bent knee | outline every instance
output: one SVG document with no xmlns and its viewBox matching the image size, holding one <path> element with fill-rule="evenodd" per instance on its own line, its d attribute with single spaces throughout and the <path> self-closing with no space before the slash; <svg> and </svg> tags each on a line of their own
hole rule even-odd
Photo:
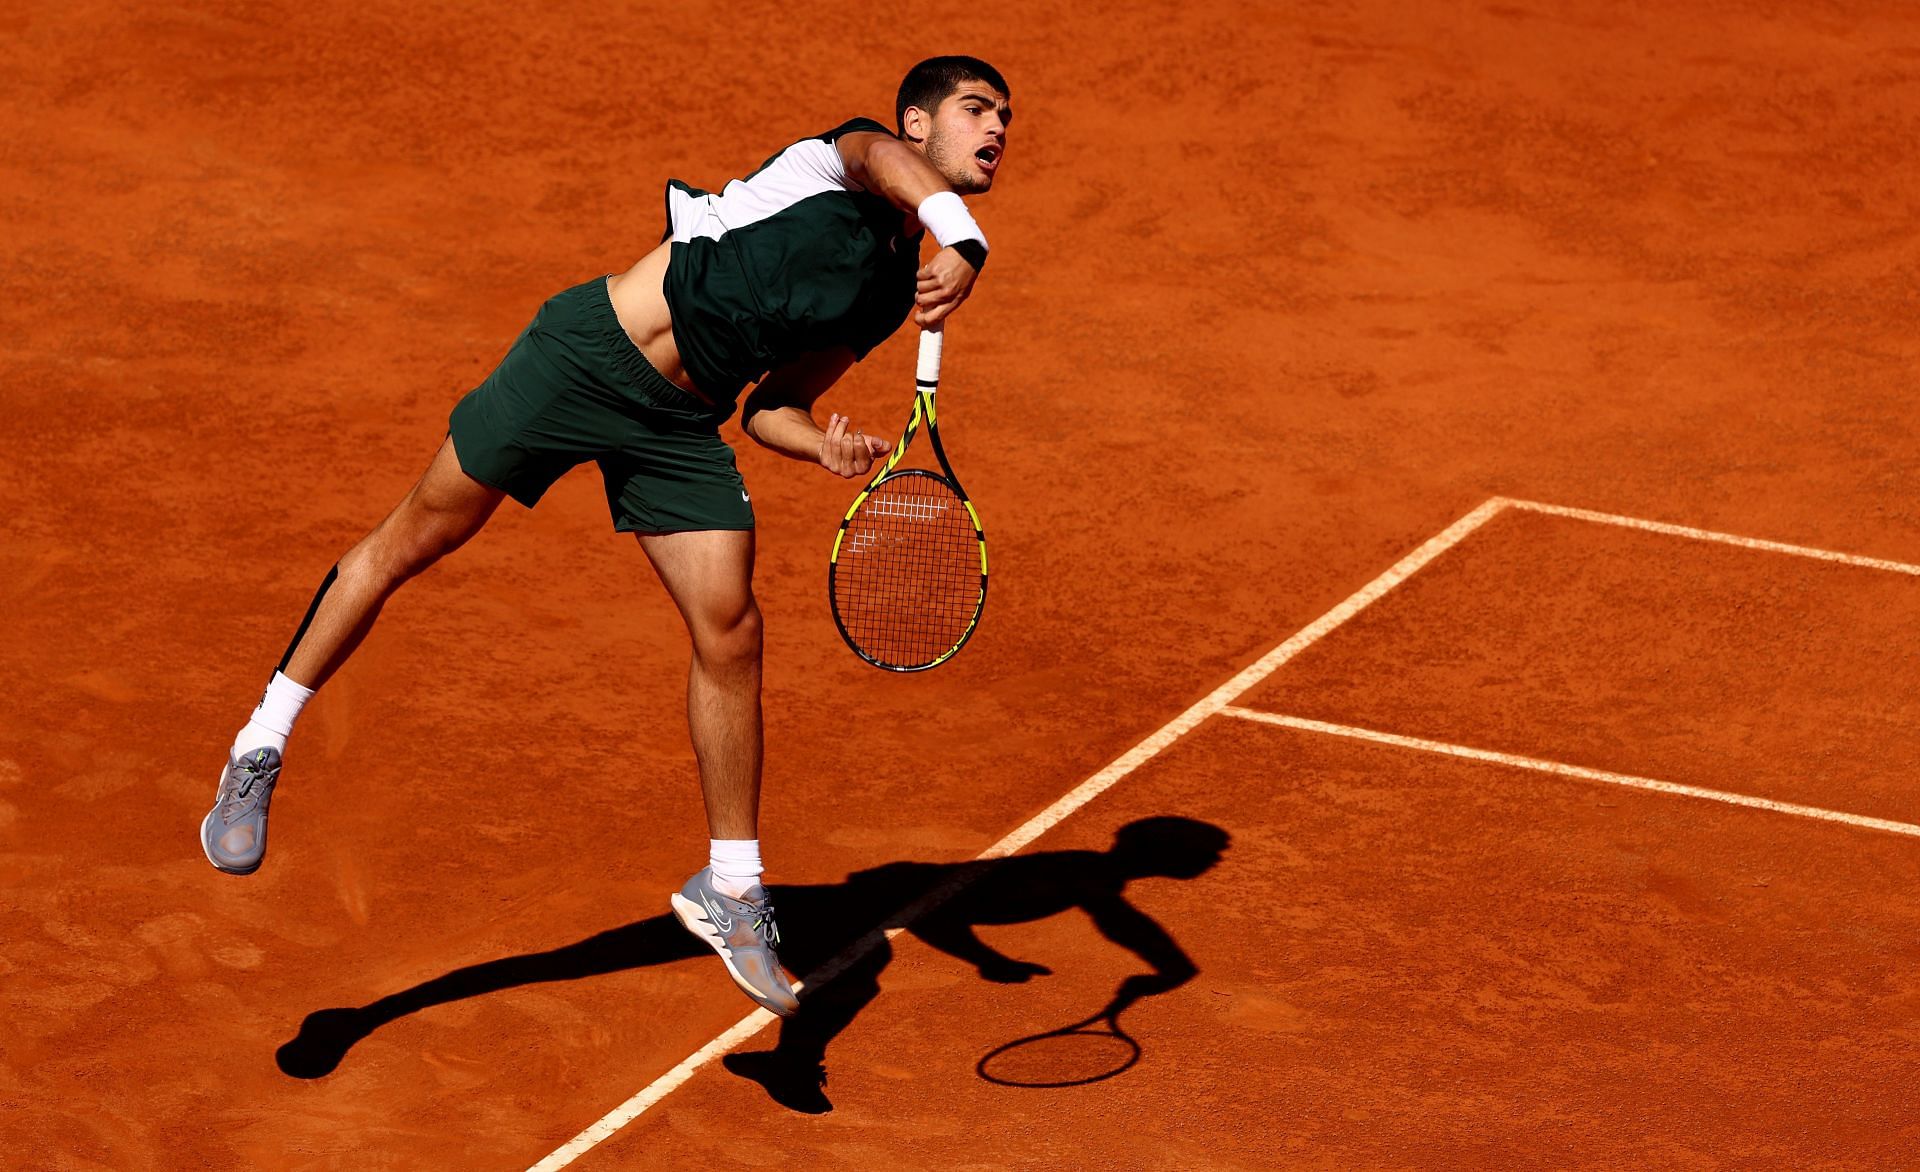
<svg viewBox="0 0 1920 1172">
<path fill-rule="evenodd" d="M 761 614 L 757 604 L 750 597 L 743 606 L 731 608 L 718 614 L 704 616 L 691 626 L 695 650 L 702 660 L 711 663 L 740 663 L 757 661 L 761 654 L 763 626 Z"/>
</svg>

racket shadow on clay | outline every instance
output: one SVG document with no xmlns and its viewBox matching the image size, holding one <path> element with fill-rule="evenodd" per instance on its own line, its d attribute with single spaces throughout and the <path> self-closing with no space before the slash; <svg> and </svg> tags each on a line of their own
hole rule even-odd
<svg viewBox="0 0 1920 1172">
<path fill-rule="evenodd" d="M 798 977 L 818 972 L 877 927 L 901 926 L 928 945 L 972 964 L 986 981 L 1017 985 L 1049 970 L 1002 953 L 978 937 L 977 926 L 1035 922 L 1076 908 L 1085 911 L 1108 939 L 1133 953 L 1153 970 L 1123 980 L 1116 1002 L 1163 992 L 1188 982 L 1198 970 L 1165 929 L 1126 900 L 1125 888 L 1139 879 L 1198 877 L 1218 863 L 1230 840 L 1227 832 L 1209 823 L 1178 817 L 1152 817 L 1123 826 L 1106 851 L 1055 851 L 960 863 L 896 862 L 852 874 L 842 884 L 773 885 L 783 936 L 782 961 Z M 396 1020 L 439 1006 L 515 987 L 580 979 L 682 961 L 711 962 L 711 951 L 663 913 L 552 949 L 469 964 L 359 1006 L 322 1009 L 307 1014 L 295 1036 L 279 1046 L 275 1056 L 282 1073 L 305 1080 L 326 1077 L 341 1065 L 359 1042 Z M 773 1050 L 726 1055 L 726 1069 L 760 1084 L 775 1101 L 797 1112 L 819 1113 L 832 1109 L 824 1088 L 827 1047 L 879 992 L 879 978 L 891 956 L 891 945 L 881 942 L 823 984 L 809 981 L 799 1014 L 783 1021 Z M 902 911 L 936 888 L 950 894 L 928 914 L 907 923 Z M 715 971 L 716 996 L 738 996 Z"/>
<path fill-rule="evenodd" d="M 1035 1089 L 1055 1089 L 1087 1085 L 1115 1077 L 1134 1067 L 1144 1054 L 1140 1045 L 1120 1024 L 1120 1014 L 1138 998 L 1118 995 L 1095 1015 L 1072 1024 L 1019 1038 L 992 1048 L 976 1063 L 975 1070 L 982 1079 L 1002 1086 Z"/>
</svg>

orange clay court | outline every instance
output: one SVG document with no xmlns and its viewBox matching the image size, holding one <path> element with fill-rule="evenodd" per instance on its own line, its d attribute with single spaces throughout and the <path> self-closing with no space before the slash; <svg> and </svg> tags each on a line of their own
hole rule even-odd
<svg viewBox="0 0 1920 1172">
<path fill-rule="evenodd" d="M 1920 1161 L 1920 643 L 1920 334 L 1920 13 L 1904 3 L 1256 3 L 884 5 L 23 4 L 1 14 L 0 600 L 0 1165 L 26 1169 L 1896 1168 Z M 905 67 L 941 52 L 980 54 L 1004 71 L 1021 113 L 994 196 L 975 205 L 996 257 L 949 331 L 940 422 L 993 545 L 993 588 L 979 634 L 951 663 L 917 677 L 875 672 L 842 646 L 827 611 L 825 554 L 854 486 L 733 439 L 758 512 L 768 750 L 763 828 L 789 968 L 809 982 L 786 1038 L 665 915 L 704 832 L 682 705 L 687 642 L 671 605 L 581 469 L 397 595 L 370 641 L 306 712 L 279 793 L 272 859 L 247 880 L 212 871 L 194 839 L 226 743 L 328 564 L 399 497 L 444 436 L 447 414 L 553 291 L 629 264 L 659 237 L 664 179 L 718 184 L 807 132 L 888 108 Z M 991 1050 L 1093 1015 L 1131 978 L 1164 984 L 1122 1015 L 1140 1058 L 1113 1077 L 1042 1089 L 982 1077 Z M 890 433 L 907 415 L 915 330 L 905 326 L 822 403 Z M 817 1057 L 831 1111 L 796 1112 L 753 1076 L 775 1054 Z"/>
</svg>

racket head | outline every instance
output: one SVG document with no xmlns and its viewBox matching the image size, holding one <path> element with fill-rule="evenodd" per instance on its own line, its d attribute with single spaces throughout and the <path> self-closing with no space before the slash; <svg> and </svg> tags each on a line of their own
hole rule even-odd
<svg viewBox="0 0 1920 1172">
<path fill-rule="evenodd" d="M 1088 1085 L 1118 1076 L 1138 1063 L 1142 1054 L 1140 1045 L 1111 1021 L 1105 1029 L 1095 1024 L 1096 1020 L 1017 1039 L 990 1050 L 976 1065 L 976 1072 L 985 1080 L 1002 1086 L 1041 1089 Z"/>
<path fill-rule="evenodd" d="M 987 583 L 985 541 L 976 512 L 952 478 L 924 469 L 905 469 L 886 474 L 867 487 L 844 519 L 831 557 L 828 582 L 832 616 L 845 642 L 865 661 L 882 669 L 905 673 L 926 670 L 950 659 L 971 637 L 984 606 Z"/>
</svg>

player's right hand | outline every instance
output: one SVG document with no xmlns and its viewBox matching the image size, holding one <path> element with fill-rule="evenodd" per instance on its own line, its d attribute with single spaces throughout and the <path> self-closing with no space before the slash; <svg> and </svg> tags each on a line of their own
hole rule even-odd
<svg viewBox="0 0 1920 1172">
<path fill-rule="evenodd" d="M 970 293 L 978 273 L 955 249 L 948 247 L 941 250 L 918 271 L 914 321 L 923 328 L 932 327 L 942 321 L 965 300 Z"/>
<path fill-rule="evenodd" d="M 836 413 L 831 415 L 829 423 L 823 434 L 819 460 L 824 467 L 843 478 L 851 478 L 862 475 L 870 470 L 875 459 L 890 451 L 891 445 L 887 440 L 867 435 L 852 427 L 850 419 Z"/>
</svg>

